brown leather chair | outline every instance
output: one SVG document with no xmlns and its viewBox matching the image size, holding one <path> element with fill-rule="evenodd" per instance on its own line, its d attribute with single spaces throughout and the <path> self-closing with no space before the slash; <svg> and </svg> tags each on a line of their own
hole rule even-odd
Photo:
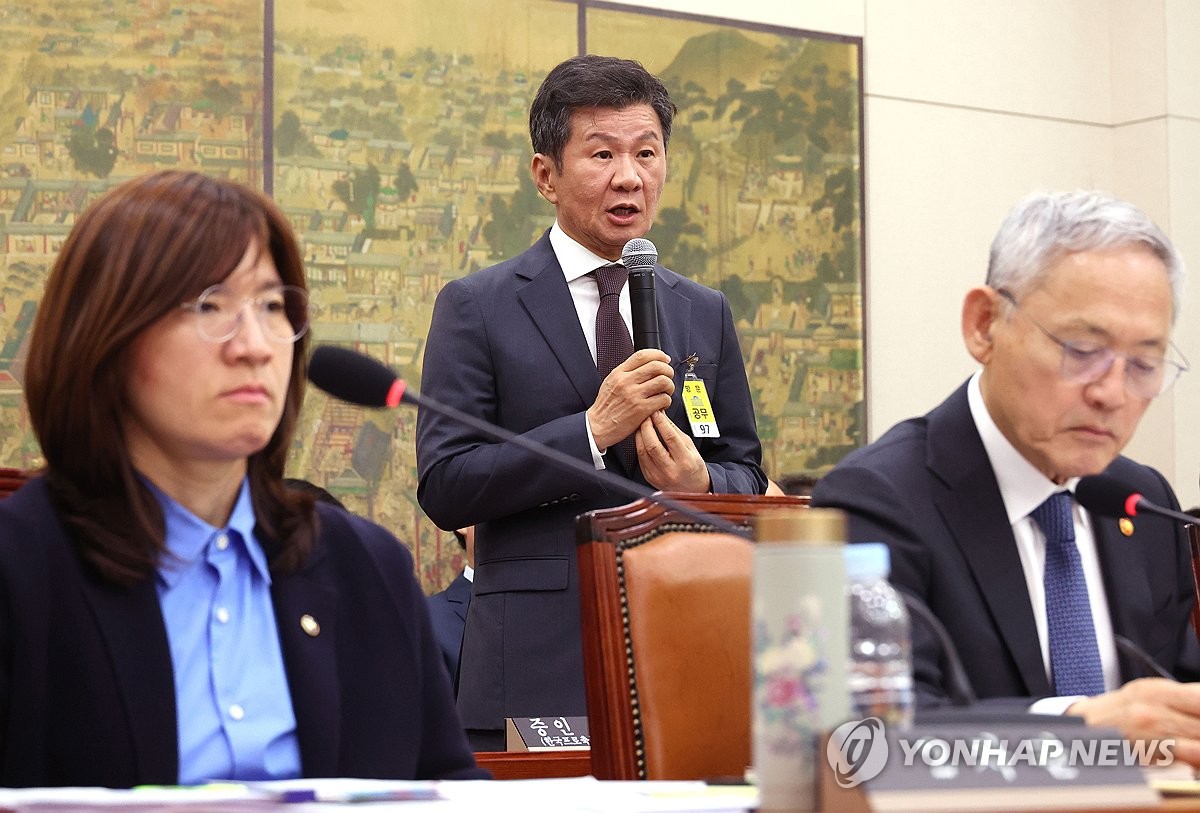
<svg viewBox="0 0 1200 813">
<path fill-rule="evenodd" d="M 583 648 L 593 775 L 602 779 L 706 779 L 725 776 L 741 777 L 750 762 L 751 694 L 750 592 L 752 543 L 746 538 L 726 533 L 645 498 L 620 507 L 589 512 L 577 518 Z M 751 516 L 762 509 L 806 506 L 807 496 L 668 495 L 678 501 L 748 529 Z"/>
<path fill-rule="evenodd" d="M 11 468 L 0 467 L 0 498 L 7 497 L 21 487 L 34 473 L 23 470 Z"/>
</svg>

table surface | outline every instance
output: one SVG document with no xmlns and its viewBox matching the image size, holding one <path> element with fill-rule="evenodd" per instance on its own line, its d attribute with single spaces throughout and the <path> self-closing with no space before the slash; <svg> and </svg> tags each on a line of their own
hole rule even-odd
<svg viewBox="0 0 1200 813">
<path fill-rule="evenodd" d="M 476 752 L 475 757 L 478 764 L 492 772 L 494 778 L 499 780 L 545 778 L 563 778 L 591 775 L 590 752 L 586 750 L 578 751 L 558 751 L 530 752 Z"/>
</svg>

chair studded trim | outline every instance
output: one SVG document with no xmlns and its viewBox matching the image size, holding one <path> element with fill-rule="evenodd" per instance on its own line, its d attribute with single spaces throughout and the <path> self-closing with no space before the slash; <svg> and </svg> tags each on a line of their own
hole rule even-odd
<svg viewBox="0 0 1200 813">
<path fill-rule="evenodd" d="M 600 779 L 697 779 L 741 773 L 750 760 L 750 592 L 752 541 L 719 530 L 653 499 L 641 498 L 627 504 L 585 512 L 576 521 L 585 686 L 592 741 L 590 760 L 593 774 Z M 762 510 L 806 508 L 807 497 L 728 494 L 667 494 L 669 498 L 747 529 Z M 710 739 L 708 726 L 729 734 Z M 702 719 L 693 712 L 695 708 L 706 708 Z M 745 658 L 729 654 L 745 648 Z"/>
<path fill-rule="evenodd" d="M 646 749 L 640 700 L 637 683 L 637 671 L 632 634 L 624 554 L 660 536 L 674 532 L 703 533 L 723 533 L 719 528 L 691 522 L 665 523 L 639 536 L 617 542 L 615 553 L 622 625 L 624 637 L 625 672 L 633 719 L 637 773 L 639 779 L 647 779 Z M 738 527 L 749 528 L 744 524 Z"/>
</svg>

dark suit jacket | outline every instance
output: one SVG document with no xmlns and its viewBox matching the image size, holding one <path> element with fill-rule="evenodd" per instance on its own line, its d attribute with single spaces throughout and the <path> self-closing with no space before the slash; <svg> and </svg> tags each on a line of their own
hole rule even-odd
<svg viewBox="0 0 1200 813">
<path fill-rule="evenodd" d="M 630 499 L 581 474 L 562 470 L 509 443 L 502 443 L 429 410 L 420 410 L 417 435 L 420 505 L 443 529 L 476 525 L 476 571 L 460 671 L 458 707 L 467 728 L 499 729 L 508 716 L 579 715 L 585 714 L 574 532 L 574 517 L 588 510 L 627 503 Z M 447 284 L 437 298 L 425 352 L 422 383 L 424 394 L 590 464 L 592 460 L 585 428 L 585 410 L 593 403 L 601 383 L 567 285 L 546 235 L 516 258 Z M 766 483 L 743 360 L 725 296 L 658 266 L 655 273 L 662 348 L 676 366 L 677 396 L 667 414 L 690 434 L 680 397 L 686 357 L 694 353 L 700 358 L 694 372 L 706 383 L 722 437 L 695 441 L 708 466 L 715 493 L 763 493 Z M 611 472 L 626 474 L 616 455 L 605 460 Z"/>
<path fill-rule="evenodd" d="M 37 478 L 0 504 L 0 786 L 130 786 L 144 783 L 171 784 L 178 780 L 177 715 L 172 663 L 153 578 L 127 590 L 103 583 L 81 559 L 52 507 L 45 482 Z M 405 779 L 487 776 L 476 768 L 460 725 L 408 551 L 381 528 L 336 508 L 318 503 L 321 532 L 310 560 L 298 574 L 273 577 L 272 595 L 296 721 L 304 776 L 349 776 Z M 299 621 L 307 613 L 321 624 L 317 636 L 306 634 Z"/>
<path fill-rule="evenodd" d="M 1033 612 L 1013 535 L 990 462 L 970 414 L 965 384 L 928 415 L 899 424 L 871 445 L 850 454 L 815 486 L 812 505 L 840 507 L 848 511 L 851 541 L 886 541 L 892 551 L 892 582 L 922 599 L 946 626 L 957 647 L 975 691 L 980 698 L 1035 698 L 1054 695 L 1042 658 Z M 1091 516 L 1115 633 L 1133 640 L 1166 668 L 1185 678 L 1195 676 L 1196 642 L 1188 621 L 1194 600 L 1188 544 L 1181 527 L 1165 519 L 1142 514 L 1135 519 L 1133 536 L 1124 537 L 1116 520 Z M 947 697 L 938 644 L 914 618 L 914 667 L 920 705 L 931 707 Z M 1121 457 L 1106 470 L 1135 487 L 1153 502 L 1178 509 L 1177 499 L 1160 473 Z M 1143 676 L 1141 669 L 1121 658 L 1123 680 Z"/>
<path fill-rule="evenodd" d="M 433 630 L 453 684 L 457 687 L 457 679 L 465 625 L 472 592 L 472 582 L 467 580 L 464 573 L 460 573 L 445 590 L 429 596 L 428 603 Z"/>
</svg>

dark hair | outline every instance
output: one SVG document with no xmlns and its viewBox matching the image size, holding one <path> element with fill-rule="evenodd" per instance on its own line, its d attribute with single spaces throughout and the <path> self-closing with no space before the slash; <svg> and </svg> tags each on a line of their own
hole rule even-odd
<svg viewBox="0 0 1200 813">
<path fill-rule="evenodd" d="M 463 550 L 465 551 L 467 546 L 467 540 L 465 535 L 459 530 L 454 530 L 452 533 L 456 539 Z"/>
<path fill-rule="evenodd" d="M 252 240 L 269 251 L 284 284 L 307 287 L 300 252 L 288 222 L 270 198 L 246 186 L 194 172 L 162 171 L 130 180 L 109 191 L 83 213 L 68 236 L 49 275 L 32 330 L 24 387 L 31 420 L 47 464 L 47 480 L 54 500 L 82 555 L 108 582 L 129 585 L 153 573 L 165 545 L 165 525 L 160 505 L 133 468 L 122 427 L 122 417 L 129 405 L 127 389 L 131 347 L 144 330 L 207 287 L 224 279 L 240 262 Z M 316 530 L 311 500 L 287 491 L 281 478 L 304 392 L 307 334 L 296 343 L 283 417 L 266 446 L 248 458 L 247 470 L 258 528 L 273 570 L 285 572 L 304 562 Z"/>
<path fill-rule="evenodd" d="M 314 501 L 328 503 L 346 511 L 345 505 L 336 497 L 325 488 L 308 480 L 300 478 L 284 478 L 284 483 L 290 488 L 304 494 L 311 495 Z"/>
<path fill-rule="evenodd" d="M 805 496 L 811 496 L 813 489 L 817 482 L 818 478 L 809 474 L 798 473 L 781 476 L 778 482 L 779 487 L 786 495 Z"/>
<path fill-rule="evenodd" d="M 622 109 L 639 104 L 647 104 L 656 112 L 662 131 L 664 151 L 669 143 L 673 119 L 678 107 L 670 100 L 666 86 L 637 61 L 589 54 L 570 58 L 553 68 L 540 86 L 530 108 L 530 133 L 534 152 L 546 155 L 561 169 L 563 151 L 571 135 L 571 119 L 576 110 L 590 108 Z"/>
</svg>

